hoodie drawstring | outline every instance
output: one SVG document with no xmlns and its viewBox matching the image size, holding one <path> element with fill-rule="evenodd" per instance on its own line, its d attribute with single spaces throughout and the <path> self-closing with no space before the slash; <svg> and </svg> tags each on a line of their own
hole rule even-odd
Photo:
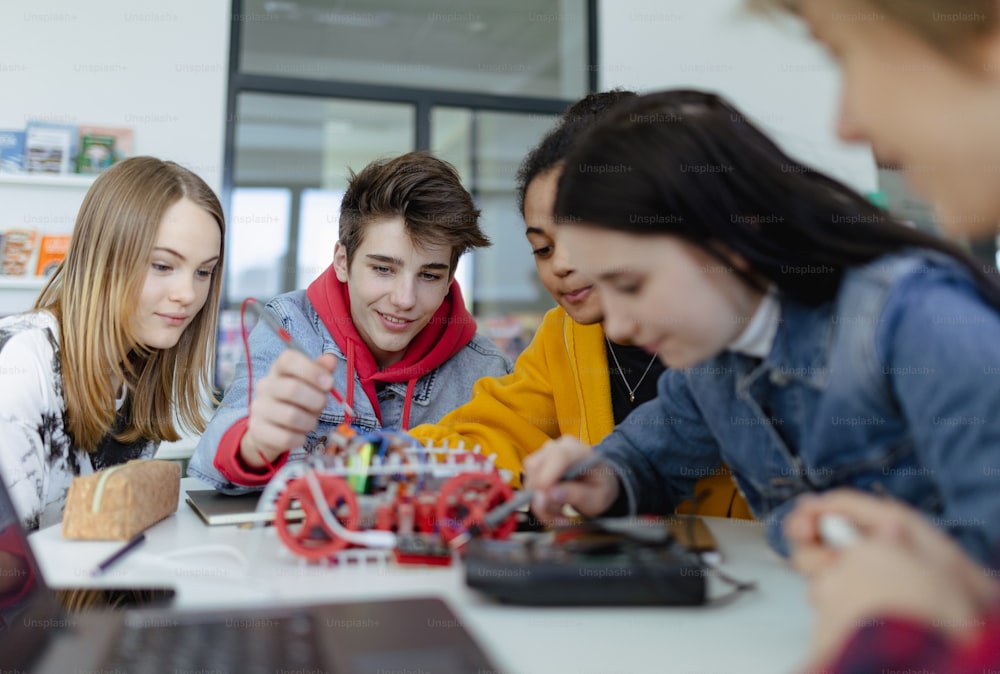
<svg viewBox="0 0 1000 674">
<path fill-rule="evenodd" d="M 350 409 L 356 409 L 354 406 L 354 380 L 355 376 L 354 357 L 354 343 L 349 341 L 347 351 L 347 369 L 345 385 L 346 385 L 346 398 L 347 404 Z M 350 424 L 352 420 L 345 410 L 345 423 Z"/>
<path fill-rule="evenodd" d="M 351 409 L 355 409 L 354 404 L 355 354 L 355 345 L 353 341 L 348 341 L 346 357 L 347 371 L 346 400 L 347 404 Z M 405 431 L 409 429 L 410 416 L 413 396 L 418 378 L 412 378 L 408 382 L 405 396 L 400 429 Z M 378 404 L 372 406 L 381 424 L 381 416 Z M 345 423 L 350 423 L 352 419 L 345 413 Z"/>
<path fill-rule="evenodd" d="M 409 429 L 409 421 L 413 395 L 417 379 L 414 378 L 409 380 L 406 391 L 401 423 L 401 430 L 406 431 Z"/>
</svg>

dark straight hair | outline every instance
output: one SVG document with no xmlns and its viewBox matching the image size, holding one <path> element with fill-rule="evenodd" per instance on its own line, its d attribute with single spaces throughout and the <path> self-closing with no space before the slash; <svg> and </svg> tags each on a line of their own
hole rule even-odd
<svg viewBox="0 0 1000 674">
<path fill-rule="evenodd" d="M 555 205 L 556 221 L 563 225 L 603 227 L 639 235 L 671 234 L 687 240 L 728 265 L 728 253 L 736 253 L 749 263 L 750 271 L 733 270 L 759 289 L 771 281 L 788 297 L 807 304 L 816 305 L 834 298 L 846 269 L 904 249 L 923 248 L 946 254 L 965 266 L 985 299 L 1000 310 L 1000 286 L 975 259 L 951 243 L 903 224 L 842 183 L 789 157 L 735 107 L 717 95 L 691 90 L 672 90 L 645 95 L 622 103 L 587 132 L 566 160 Z"/>
<path fill-rule="evenodd" d="M 524 201 L 527 188 L 535 178 L 561 164 L 583 133 L 619 103 L 637 97 L 636 92 L 620 89 L 615 89 L 607 91 L 591 93 L 570 106 L 562 115 L 557 123 L 527 155 L 520 166 L 516 178 L 516 194 L 519 211 L 524 215 Z"/>
</svg>

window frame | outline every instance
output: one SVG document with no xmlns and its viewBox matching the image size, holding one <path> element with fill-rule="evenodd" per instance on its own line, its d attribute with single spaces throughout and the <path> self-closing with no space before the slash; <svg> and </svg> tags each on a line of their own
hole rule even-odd
<svg viewBox="0 0 1000 674">
<path fill-rule="evenodd" d="M 234 186 L 237 116 L 237 102 L 240 94 L 249 93 L 288 95 L 373 102 L 405 103 L 414 106 L 414 150 L 431 150 L 431 111 L 438 106 L 464 108 L 474 111 L 488 111 L 533 114 L 559 115 L 575 101 L 570 99 L 502 95 L 441 89 L 409 87 L 400 85 L 378 85 L 330 79 L 324 80 L 253 74 L 241 72 L 242 27 L 240 18 L 243 14 L 243 0 L 232 0 L 224 148 L 223 165 L 222 198 L 227 214 L 231 212 L 231 197 Z M 585 0 L 587 94 L 596 91 L 598 83 L 597 20 L 597 0 Z M 222 297 L 224 303 L 228 295 L 228 289 L 223 282 Z M 470 191 L 475 199 L 479 197 L 474 183 Z M 475 153 L 475 142 L 471 151 Z"/>
</svg>

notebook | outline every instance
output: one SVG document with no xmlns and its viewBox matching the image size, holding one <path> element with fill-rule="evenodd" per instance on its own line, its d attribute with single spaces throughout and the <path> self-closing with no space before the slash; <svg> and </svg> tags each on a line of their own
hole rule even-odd
<svg viewBox="0 0 1000 674">
<path fill-rule="evenodd" d="M 339 673 L 412 671 L 459 673 L 498 671 L 446 604 L 435 597 L 259 609 L 183 612 L 164 609 L 134 609 L 63 614 L 51 589 L 46 586 L 4 484 L 0 485 L 0 671 L 32 672 L 39 674 L 94 671 L 139 673 L 146 672 L 214 671 L 234 672 L 319 671 Z"/>
<path fill-rule="evenodd" d="M 208 526 L 254 523 L 259 522 L 273 522 L 274 512 L 255 512 L 261 491 L 232 496 L 210 489 L 208 490 L 187 490 L 186 502 Z M 305 513 L 300 509 L 289 509 L 286 513 L 286 520 L 301 520 Z"/>
</svg>

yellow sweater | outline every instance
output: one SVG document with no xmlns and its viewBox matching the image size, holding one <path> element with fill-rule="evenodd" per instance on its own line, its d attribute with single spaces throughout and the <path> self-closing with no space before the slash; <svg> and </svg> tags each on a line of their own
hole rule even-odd
<svg viewBox="0 0 1000 674">
<path fill-rule="evenodd" d="M 560 306 L 547 312 L 533 339 L 519 357 L 511 373 L 499 378 L 484 377 L 475 384 L 470 401 L 445 416 L 436 424 L 423 424 L 408 431 L 417 438 L 456 445 L 462 440 L 467 448 L 479 445 L 484 453 L 497 454 L 496 466 L 512 471 L 514 485 L 519 485 L 523 459 L 548 441 L 566 434 L 578 437 L 586 444 L 597 444 L 613 429 L 614 424 L 604 332 L 600 324 L 585 326 L 573 321 Z M 698 480 L 694 493 L 710 488 L 710 496 L 698 508 L 698 514 L 751 518 L 750 511 L 724 466 L 719 474 Z M 679 511 L 690 511 L 683 503 Z"/>
</svg>

